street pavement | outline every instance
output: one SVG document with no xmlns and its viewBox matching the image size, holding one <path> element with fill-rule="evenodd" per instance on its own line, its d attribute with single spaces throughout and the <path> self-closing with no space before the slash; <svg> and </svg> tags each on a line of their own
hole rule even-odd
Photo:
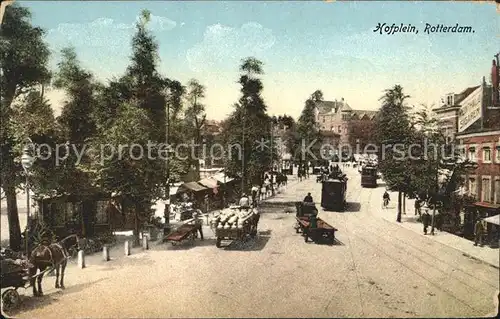
<svg viewBox="0 0 500 319">
<path fill-rule="evenodd" d="M 31 297 L 31 290 L 27 291 L 21 307 L 14 315 L 21 318 L 38 318 L 201 317 L 478 317 L 496 314 L 499 285 L 499 270 L 479 260 L 466 256 L 463 252 L 437 240 L 440 236 L 430 237 L 391 221 L 388 216 L 395 213 L 394 208 L 380 213 L 383 188 L 371 189 L 360 188 L 360 175 L 352 169 L 348 171 L 348 195 L 349 209 L 345 212 L 325 212 L 320 209 L 320 217 L 338 229 L 336 246 L 307 243 L 293 228 L 295 215 L 280 207 L 263 207 L 257 239 L 241 243 L 234 243 L 225 248 L 217 249 L 210 229 L 205 229 L 206 240 L 173 247 L 169 244 L 153 245 L 150 251 L 134 248 L 131 256 L 123 257 L 123 247 L 116 247 L 111 252 L 113 259 L 106 263 L 97 255 L 87 257 L 87 269 L 78 269 L 73 262 L 67 269 L 66 290 L 62 291 L 53 288 L 55 277 L 49 277 L 44 279 L 45 297 L 37 298 Z M 271 201 L 295 202 L 311 192 L 315 201 L 320 202 L 321 186 L 312 175 L 308 180 L 291 184 Z"/>
</svg>

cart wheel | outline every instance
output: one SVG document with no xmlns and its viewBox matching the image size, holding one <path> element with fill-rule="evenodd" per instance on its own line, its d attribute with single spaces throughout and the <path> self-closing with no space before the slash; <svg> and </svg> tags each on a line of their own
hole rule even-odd
<svg viewBox="0 0 500 319">
<path fill-rule="evenodd" d="M 6 290 L 2 295 L 3 310 L 7 311 L 11 310 L 18 306 L 20 302 L 20 297 L 17 291 L 16 290 L 11 288 L 11 289 Z"/>
<path fill-rule="evenodd" d="M 216 246 L 217 248 L 221 248 L 221 243 L 222 239 L 219 237 L 217 237 L 216 242 Z"/>
</svg>

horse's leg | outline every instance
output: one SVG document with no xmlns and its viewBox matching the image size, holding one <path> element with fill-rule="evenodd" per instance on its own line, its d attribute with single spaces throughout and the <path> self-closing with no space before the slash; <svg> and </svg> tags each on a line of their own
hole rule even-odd
<svg viewBox="0 0 500 319">
<path fill-rule="evenodd" d="M 56 272 L 56 276 L 55 287 L 56 289 L 60 287 L 59 283 L 60 267 L 61 269 L 60 265 L 57 265 L 55 268 Z"/>
<path fill-rule="evenodd" d="M 64 279 L 65 269 L 67 265 L 67 259 L 65 259 L 61 264 L 61 274 L 60 287 L 61 289 L 65 289 L 64 283 Z"/>
<path fill-rule="evenodd" d="M 33 296 L 38 296 L 38 292 L 36 286 L 36 278 L 34 276 L 37 274 L 38 268 L 37 269 L 35 265 L 35 269 L 33 273 L 30 273 L 30 283 L 32 287 L 33 291 Z"/>
<path fill-rule="evenodd" d="M 43 292 L 41 282 L 42 284 L 43 275 L 45 274 L 41 274 L 37 277 L 38 291 L 38 296 L 43 296 Z M 43 272 L 46 268 L 47 267 L 40 267 L 40 272 Z"/>
</svg>

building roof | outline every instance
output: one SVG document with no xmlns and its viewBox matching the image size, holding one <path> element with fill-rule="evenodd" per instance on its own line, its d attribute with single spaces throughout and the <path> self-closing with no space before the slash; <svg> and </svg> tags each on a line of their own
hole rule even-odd
<svg viewBox="0 0 500 319">
<path fill-rule="evenodd" d="M 211 177 L 209 177 L 207 178 L 201 179 L 198 183 L 208 188 L 216 188 L 218 183 L 219 182 L 215 179 Z"/>
<path fill-rule="evenodd" d="M 460 93 L 458 94 L 454 104 L 457 105 L 459 105 L 463 100 L 477 89 L 481 86 L 479 85 L 480 86 L 469 87 L 465 89 Z"/>
<path fill-rule="evenodd" d="M 363 117 L 367 116 L 369 120 L 373 120 L 378 112 L 379 111 L 369 110 L 352 110 L 351 115 L 352 113 L 352 117 L 356 116 L 360 119 L 363 119 Z"/>
<path fill-rule="evenodd" d="M 317 107 L 319 113 L 321 114 L 332 113 L 337 113 L 340 111 L 348 111 L 353 109 L 343 100 L 339 101 L 321 101 L 316 103 L 316 109 Z"/>
<path fill-rule="evenodd" d="M 195 182 L 189 182 L 182 184 L 178 189 L 178 193 L 187 190 L 195 192 L 203 191 L 207 189 L 207 188 Z"/>
</svg>

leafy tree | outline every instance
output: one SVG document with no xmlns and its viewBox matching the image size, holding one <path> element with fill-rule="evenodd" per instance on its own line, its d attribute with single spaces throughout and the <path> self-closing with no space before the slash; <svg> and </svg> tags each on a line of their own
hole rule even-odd
<svg viewBox="0 0 500 319">
<path fill-rule="evenodd" d="M 62 176 L 59 193 L 87 194 L 95 192 L 90 177 L 84 170 L 82 165 L 88 163 L 89 159 L 85 155 L 79 158 L 75 150 L 79 152 L 84 151 L 87 146 L 86 142 L 95 135 L 97 130 L 96 121 L 94 116 L 97 103 L 98 103 L 97 94 L 98 85 L 93 78 L 92 74 L 81 67 L 74 49 L 70 47 L 61 50 L 62 59 L 58 64 L 58 71 L 55 76 L 54 82 L 54 86 L 65 91 L 67 99 L 64 103 L 61 114 L 57 119 L 62 131 L 61 137 L 69 144 L 70 149 L 63 149 L 65 159 L 58 168 Z"/>
<path fill-rule="evenodd" d="M 165 129 L 166 115 L 164 90 L 168 86 L 169 82 L 158 73 L 157 64 L 159 59 L 158 48 L 158 44 L 148 28 L 147 30 L 147 25 L 150 20 L 150 12 L 147 10 L 142 10 L 140 18 L 136 25 L 136 32 L 132 39 L 132 52 L 131 63 L 127 69 L 126 76 L 130 81 L 130 87 L 133 98 L 138 103 L 138 107 L 145 109 L 151 118 L 153 125 L 150 130 L 152 140 L 159 142 L 165 140 Z"/>
<path fill-rule="evenodd" d="M 196 175 L 198 180 L 200 177 L 199 167 L 200 151 L 200 146 L 202 142 L 202 128 L 206 120 L 205 106 L 200 102 L 205 96 L 205 87 L 195 79 L 191 79 L 187 86 L 187 93 L 186 98 L 188 105 L 188 107 L 185 112 L 185 121 L 187 129 L 191 134 L 187 135 L 193 139 L 196 146 L 196 158 L 192 159 L 193 164 L 196 168 Z"/>
<path fill-rule="evenodd" d="M 134 233 L 137 243 L 140 224 L 148 219 L 151 213 L 150 208 L 153 200 L 163 196 L 160 182 L 157 175 L 157 162 L 148 158 L 145 147 L 150 139 L 150 129 L 153 124 L 146 110 L 140 108 L 136 105 L 124 104 L 119 109 L 113 125 L 105 129 L 93 142 L 95 156 L 93 169 L 96 185 L 109 193 L 116 192 L 122 196 L 122 206 L 124 211 L 132 215 L 136 222 Z M 99 151 L 100 145 L 108 144 L 111 140 L 113 145 L 127 145 L 127 147 L 117 147 L 107 155 Z M 151 155 L 158 156 L 158 150 L 152 150 Z"/>
<path fill-rule="evenodd" d="M 21 154 L 14 152 L 15 143 L 10 125 L 12 113 L 12 104 L 15 99 L 39 86 L 48 82 L 51 77 L 47 67 L 49 55 L 49 50 L 43 40 L 44 31 L 40 28 L 31 25 L 31 12 L 26 8 L 15 5 L 6 6 L 1 29 L 0 58 L 1 71 L 0 78 L 0 84 L 2 88 L 0 118 L 1 168 L 1 186 L 5 192 L 8 214 L 10 247 L 14 250 L 19 250 L 21 245 L 21 233 L 18 214 L 16 195 L 16 186 L 19 181 L 19 174 L 22 170 L 21 165 L 13 160 Z"/>
<path fill-rule="evenodd" d="M 395 85 L 393 88 L 385 90 L 385 94 L 380 98 L 382 105 L 376 120 L 376 137 L 378 144 L 382 147 L 379 151 L 379 168 L 384 177 L 384 179 L 390 189 L 398 192 L 398 198 L 397 221 L 401 223 L 402 193 L 408 191 L 409 177 L 408 170 L 411 165 L 408 159 L 409 146 L 411 145 L 412 133 L 409 112 L 409 108 L 404 101 L 410 97 L 403 92 L 403 88 L 399 85 Z"/>
<path fill-rule="evenodd" d="M 37 196 L 52 195 L 54 190 L 60 189 L 61 173 L 56 165 L 55 156 L 54 157 L 56 145 L 61 143 L 60 134 L 60 129 L 57 124 L 51 107 L 47 100 L 42 97 L 40 92 L 36 91 L 32 91 L 16 101 L 12 112 L 11 123 L 13 138 L 16 143 L 14 150 L 18 153 L 22 152 L 23 143 L 29 137 L 37 147 L 37 156 L 35 164 L 30 170 L 30 187 Z"/>
<path fill-rule="evenodd" d="M 320 150 L 322 138 L 321 136 L 319 124 L 316 119 L 316 105 L 323 100 L 323 94 L 320 90 L 316 90 L 306 101 L 300 117 L 299 117 L 296 128 L 295 141 L 293 148 L 293 153 L 294 158 L 299 156 L 299 162 L 305 161 L 316 160 L 321 157 Z M 309 153 L 306 148 L 313 143 Z"/>
<path fill-rule="evenodd" d="M 150 12 L 145 9 L 136 25 L 136 32 L 132 39 L 132 53 L 131 62 L 124 76 L 117 80 L 115 79 L 106 87 L 101 87 L 98 99 L 99 105 L 96 109 L 95 116 L 99 132 L 92 141 L 93 160 L 90 169 L 93 173 L 97 186 L 109 192 L 119 192 L 122 196 L 124 205 L 130 209 L 123 210 L 136 220 L 135 235 L 138 242 L 138 229 L 151 212 L 150 208 L 154 200 L 168 196 L 165 191 L 166 182 L 165 147 L 161 151 L 159 145 L 166 142 L 166 110 L 167 106 L 173 110 L 170 114 L 170 124 L 172 124 L 172 116 L 176 117 L 180 111 L 183 88 L 179 82 L 163 78 L 157 70 L 158 54 L 158 44 L 147 27 L 150 17 Z M 114 146 L 113 154 L 100 154 L 102 144 L 110 144 Z M 176 161 L 168 161 L 169 167 L 175 167 Z M 116 149 L 119 145 L 127 145 L 127 148 Z M 104 116 L 109 109 L 111 116 Z M 103 157 L 110 156 L 110 161 Z M 170 132 L 175 132 L 171 126 Z"/>
<path fill-rule="evenodd" d="M 276 150 L 270 148 L 270 142 L 272 123 L 271 119 L 266 113 L 267 107 L 261 95 L 263 85 L 258 76 L 263 74 L 263 62 L 251 57 L 243 60 L 240 69 L 241 74 L 239 81 L 242 95 L 238 102 L 233 105 L 235 109 L 228 119 L 224 122 L 223 139 L 227 148 L 231 145 L 240 145 L 242 152 L 242 157 L 236 156 L 237 149 L 231 149 L 234 153 L 227 161 L 227 170 L 229 174 L 236 175 L 240 175 L 243 181 L 242 186 L 244 191 L 252 184 L 256 184 L 260 185 L 263 181 L 263 176 L 265 171 L 271 168 L 271 161 L 272 153 Z M 263 141 L 265 145 L 259 143 Z M 272 155 L 276 158 L 275 154 Z"/>
</svg>

